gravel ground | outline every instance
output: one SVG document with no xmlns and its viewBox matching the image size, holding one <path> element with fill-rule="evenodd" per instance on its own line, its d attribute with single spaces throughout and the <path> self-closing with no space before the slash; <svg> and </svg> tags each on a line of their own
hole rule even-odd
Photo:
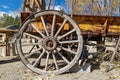
<svg viewBox="0 0 120 80">
<path fill-rule="evenodd" d="M 49 76 L 39 75 L 35 73 L 32 72 L 25 67 L 22 63 L 19 58 L 15 56 L 16 57 L 0 57 L 0 80 L 120 80 L 120 64 L 116 63 L 113 64 L 114 68 L 114 70 L 113 68 L 110 72 L 106 73 L 105 70 L 105 68 L 106 62 L 102 63 L 100 67 L 100 69 L 93 70 L 91 73 L 85 72 L 69 73 L 58 75 L 53 75 Z"/>
</svg>

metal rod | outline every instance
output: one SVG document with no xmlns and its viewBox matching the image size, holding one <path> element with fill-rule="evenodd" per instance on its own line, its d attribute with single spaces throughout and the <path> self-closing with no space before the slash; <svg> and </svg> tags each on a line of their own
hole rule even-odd
<svg viewBox="0 0 120 80">
<path fill-rule="evenodd" d="M 110 61 L 110 64 L 114 59 L 115 55 L 120 44 L 120 35 L 119 38 L 117 42 L 116 48 L 115 48 L 114 52 Z"/>
<path fill-rule="evenodd" d="M 115 57 L 115 55 L 117 51 L 120 44 L 120 35 L 119 38 L 117 42 L 117 44 L 115 48 L 114 52 L 109 63 L 107 68 L 106 71 L 107 72 L 111 70 L 111 64 L 113 61 Z"/>
</svg>

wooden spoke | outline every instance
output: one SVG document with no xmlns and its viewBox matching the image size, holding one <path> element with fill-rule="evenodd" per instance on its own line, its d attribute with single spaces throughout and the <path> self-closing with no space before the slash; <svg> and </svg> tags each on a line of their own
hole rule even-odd
<svg viewBox="0 0 120 80">
<path fill-rule="evenodd" d="M 37 43 L 22 43 L 22 46 L 30 46 L 37 45 L 41 45 L 43 43 L 41 42 Z"/>
<path fill-rule="evenodd" d="M 68 41 L 64 41 L 58 42 L 61 44 L 72 43 L 78 43 L 80 41 L 78 40 L 72 40 Z"/>
<path fill-rule="evenodd" d="M 38 64 L 45 52 L 45 50 L 43 50 L 43 51 L 40 55 L 36 60 L 34 64 L 32 65 L 35 66 L 37 65 L 37 62 Z"/>
<path fill-rule="evenodd" d="M 72 30 L 59 37 L 58 40 L 59 40 L 67 36 L 76 31 L 75 29 Z"/>
<path fill-rule="evenodd" d="M 47 53 L 46 62 L 45 67 L 45 71 L 47 71 L 49 60 L 50 53 L 48 51 Z"/>
<path fill-rule="evenodd" d="M 53 60 L 55 64 L 56 69 L 58 70 L 59 68 L 58 67 L 57 60 L 54 53 L 53 55 L 52 53 Z"/>
<path fill-rule="evenodd" d="M 65 24 L 67 21 L 67 19 L 64 19 L 64 20 L 58 31 L 56 33 L 54 37 L 58 37 L 57 36 L 63 28 Z"/>
<path fill-rule="evenodd" d="M 70 53 L 76 54 L 78 52 L 75 52 L 69 49 L 62 47 L 63 50 Z"/>
<path fill-rule="evenodd" d="M 38 49 L 26 55 L 25 54 L 25 58 L 27 58 L 31 56 L 37 52 L 41 50 L 42 50 L 42 48 L 38 48 Z"/>
<path fill-rule="evenodd" d="M 31 22 L 32 27 L 44 38 L 45 38 L 45 36 L 36 26 L 32 23 Z"/>
<path fill-rule="evenodd" d="M 31 53 L 35 46 L 36 45 L 34 45 L 28 53 Z"/>
<path fill-rule="evenodd" d="M 54 34 L 54 30 L 56 18 L 56 15 L 54 15 L 53 18 L 52 27 L 51 32 L 51 36 L 55 35 Z"/>
<path fill-rule="evenodd" d="M 68 64 L 70 63 L 58 50 L 57 52 L 62 59 Z"/>
<path fill-rule="evenodd" d="M 24 32 L 24 35 L 26 35 L 33 38 L 38 40 L 42 40 L 42 38 L 36 36 L 29 33 Z"/>
<path fill-rule="evenodd" d="M 49 36 L 48 30 L 47 30 L 45 22 L 43 16 L 41 16 L 41 20 L 45 31 L 47 36 Z"/>
</svg>

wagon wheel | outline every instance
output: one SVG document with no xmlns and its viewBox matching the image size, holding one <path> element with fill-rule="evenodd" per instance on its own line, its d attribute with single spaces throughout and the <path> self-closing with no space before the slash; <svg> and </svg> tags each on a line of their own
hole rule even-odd
<svg viewBox="0 0 120 80">
<path fill-rule="evenodd" d="M 42 74 L 59 74 L 64 72 L 68 70 L 77 62 L 81 55 L 83 44 L 83 42 L 81 32 L 77 24 L 67 15 L 58 11 L 41 11 L 43 12 L 39 12 L 32 15 L 24 21 L 24 22 L 21 26 L 20 30 L 18 32 L 17 36 L 16 45 L 17 49 L 22 61 L 28 68 L 37 73 Z M 23 43 L 24 41 L 23 36 L 26 35 L 30 37 L 33 41 L 28 44 L 27 43 Z M 29 31 L 27 31 L 28 27 L 28 26 L 33 28 L 32 33 Z M 73 39 L 69 37 L 73 36 L 74 35 Z M 24 46 L 22 45 L 30 45 L 28 46 Z M 39 24 L 39 26 L 37 25 L 36 24 L 36 23 Z M 23 50 L 26 48 L 27 48 L 27 50 Z M 42 25 L 41 27 L 40 25 L 41 23 Z M 67 57 L 70 56 L 71 58 Z M 68 25 L 70 26 L 67 26 Z M 37 41 L 34 41 L 35 40 Z"/>
</svg>

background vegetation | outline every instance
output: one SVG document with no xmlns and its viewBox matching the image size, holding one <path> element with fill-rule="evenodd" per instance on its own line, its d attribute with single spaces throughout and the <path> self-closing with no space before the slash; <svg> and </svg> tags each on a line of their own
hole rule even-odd
<svg viewBox="0 0 120 80">
<path fill-rule="evenodd" d="M 74 14 L 90 15 L 98 15 L 113 16 L 118 16 L 119 15 L 120 17 L 120 0 L 74 0 L 75 2 L 73 10 Z M 68 2 L 68 6 L 70 7 L 73 0 L 65 0 Z"/>
<path fill-rule="evenodd" d="M 10 26 L 10 25 L 14 25 L 19 26 L 19 17 L 18 16 L 14 17 L 10 16 L 7 14 L 2 14 L 4 15 L 0 17 L 0 27 L 5 27 L 3 28 Z"/>
</svg>

